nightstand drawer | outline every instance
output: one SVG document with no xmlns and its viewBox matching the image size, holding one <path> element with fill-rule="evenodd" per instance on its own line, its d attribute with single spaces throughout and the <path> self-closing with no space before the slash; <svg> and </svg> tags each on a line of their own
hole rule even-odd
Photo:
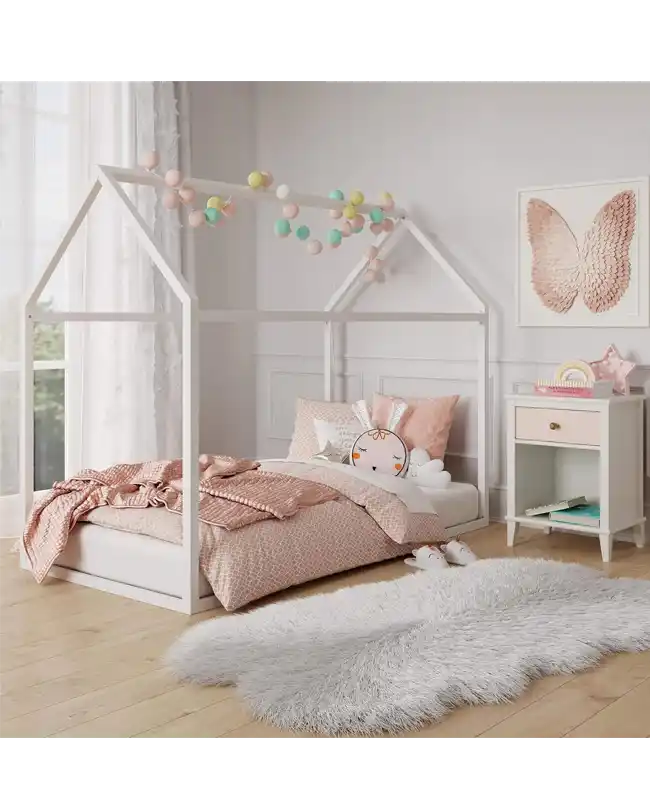
<svg viewBox="0 0 650 812">
<path fill-rule="evenodd" d="M 553 443 L 554 442 L 596 447 L 600 445 L 600 426 L 601 416 L 599 412 L 594 412 L 563 409 L 550 409 L 518 407 L 515 410 L 515 435 L 516 439 Z"/>
</svg>

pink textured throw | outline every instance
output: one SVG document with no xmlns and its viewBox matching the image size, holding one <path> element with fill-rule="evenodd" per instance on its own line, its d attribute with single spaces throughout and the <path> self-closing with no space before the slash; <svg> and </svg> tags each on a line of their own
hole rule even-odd
<svg viewBox="0 0 650 812">
<path fill-rule="evenodd" d="M 23 543 L 36 581 L 40 583 L 65 547 L 70 531 L 83 516 L 101 505 L 122 508 L 164 507 L 175 513 L 182 512 L 182 460 L 165 460 L 114 466 L 103 471 L 85 470 L 70 479 L 56 483 L 43 499 L 34 505 L 24 530 Z M 204 523 L 231 530 L 270 518 L 284 519 L 294 515 L 300 508 L 336 499 L 337 492 L 326 485 L 304 481 L 288 475 L 258 471 L 259 463 L 230 457 L 204 455 L 200 458 L 199 507 L 199 520 Z"/>
</svg>

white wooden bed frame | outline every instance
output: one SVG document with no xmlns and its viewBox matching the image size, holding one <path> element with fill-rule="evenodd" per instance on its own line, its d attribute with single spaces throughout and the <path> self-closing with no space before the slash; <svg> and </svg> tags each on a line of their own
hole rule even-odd
<svg viewBox="0 0 650 812">
<path fill-rule="evenodd" d="M 406 235 L 411 235 L 431 256 L 442 270 L 467 298 L 473 309 L 462 312 L 355 312 L 351 308 L 368 284 L 363 279 L 368 260 L 361 259 L 321 311 L 297 311 L 199 310 L 195 290 L 156 243 L 151 231 L 120 184 L 165 185 L 158 175 L 139 169 L 98 166 L 95 180 L 86 198 L 26 301 L 23 314 L 21 372 L 21 490 L 24 515 L 31 509 L 34 493 L 34 366 L 33 333 L 35 322 L 152 322 L 169 320 L 169 315 L 149 312 L 44 312 L 37 301 L 102 188 L 112 197 L 132 226 L 141 245 L 160 271 L 182 306 L 182 442 L 184 510 L 182 520 L 183 595 L 178 597 L 54 565 L 50 573 L 53 577 L 189 614 L 200 612 L 220 605 L 215 596 L 199 596 L 198 470 L 199 442 L 198 430 L 199 402 L 199 323 L 320 322 L 324 327 L 324 398 L 333 400 L 339 374 L 336 363 L 335 325 L 356 322 L 469 322 L 478 325 L 480 334 L 477 348 L 478 424 L 478 465 L 479 519 L 449 528 L 451 533 L 463 533 L 487 526 L 489 517 L 488 461 L 489 457 L 489 315 L 486 303 L 457 269 L 450 264 L 432 241 L 420 229 L 403 209 L 395 208 L 391 214 L 397 221 L 393 232 L 382 234 L 373 241 L 384 259 Z M 187 178 L 184 183 L 200 193 L 219 195 L 261 203 L 279 203 L 274 191 L 204 179 Z M 342 209 L 346 202 L 292 191 L 286 202 L 323 210 Z M 366 203 L 356 209 L 365 214 L 379 204 Z M 21 547 L 21 567 L 31 569 L 25 553 Z"/>
</svg>

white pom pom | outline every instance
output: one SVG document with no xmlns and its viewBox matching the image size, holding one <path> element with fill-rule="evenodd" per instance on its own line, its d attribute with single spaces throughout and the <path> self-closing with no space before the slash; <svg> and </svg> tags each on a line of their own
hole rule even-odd
<svg viewBox="0 0 650 812">
<path fill-rule="evenodd" d="M 277 187 L 276 191 L 276 195 L 278 199 L 283 200 L 288 198 L 291 192 L 291 190 L 289 186 L 285 184 L 282 184 Z"/>
</svg>

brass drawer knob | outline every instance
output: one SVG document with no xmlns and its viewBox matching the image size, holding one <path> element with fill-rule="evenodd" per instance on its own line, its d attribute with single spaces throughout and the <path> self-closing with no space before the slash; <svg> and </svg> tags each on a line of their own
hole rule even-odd
<svg viewBox="0 0 650 812">
<path fill-rule="evenodd" d="M 550 429 L 552 430 L 556 430 L 560 429 L 560 424 L 556 422 L 551 422 L 549 426 Z"/>
</svg>

